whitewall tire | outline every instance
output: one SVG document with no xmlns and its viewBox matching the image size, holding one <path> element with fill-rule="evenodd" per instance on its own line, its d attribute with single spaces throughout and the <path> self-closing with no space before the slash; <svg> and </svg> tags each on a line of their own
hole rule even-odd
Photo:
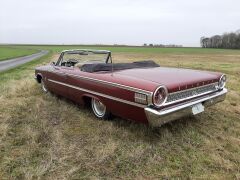
<svg viewBox="0 0 240 180">
<path fill-rule="evenodd" d="M 110 112 L 108 111 L 106 106 L 99 100 L 94 98 L 92 98 L 91 103 L 92 110 L 95 116 L 100 119 L 109 119 L 110 117 Z"/>
</svg>

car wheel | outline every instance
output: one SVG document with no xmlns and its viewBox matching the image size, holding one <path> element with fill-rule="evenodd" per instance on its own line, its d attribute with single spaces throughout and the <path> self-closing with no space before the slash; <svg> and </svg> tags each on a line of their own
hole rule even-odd
<svg viewBox="0 0 240 180">
<path fill-rule="evenodd" d="M 43 91 L 43 92 L 47 93 L 48 91 L 48 90 L 43 80 L 41 80 L 41 87 Z"/>
<path fill-rule="evenodd" d="M 100 119 L 109 119 L 110 117 L 110 113 L 107 109 L 106 107 L 101 101 L 94 98 L 92 98 L 91 103 L 92 110 L 95 116 Z"/>
</svg>

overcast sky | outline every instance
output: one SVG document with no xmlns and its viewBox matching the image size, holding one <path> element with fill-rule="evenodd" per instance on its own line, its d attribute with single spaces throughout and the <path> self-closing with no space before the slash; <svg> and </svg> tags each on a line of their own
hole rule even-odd
<svg viewBox="0 0 240 180">
<path fill-rule="evenodd" d="M 51 0 L 0 0 L 0 43 L 18 43 L 57 44 L 119 44 L 142 45 L 143 43 L 166 44 L 180 44 L 186 46 L 199 46 L 199 40 L 201 36 L 209 36 L 234 31 L 240 29 L 240 0 L 144 0 Z"/>
</svg>

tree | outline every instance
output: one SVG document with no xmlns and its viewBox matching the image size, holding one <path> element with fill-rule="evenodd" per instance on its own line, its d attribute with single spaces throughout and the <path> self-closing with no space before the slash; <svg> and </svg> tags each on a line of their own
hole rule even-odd
<svg viewBox="0 0 240 180">
<path fill-rule="evenodd" d="M 239 30 L 234 33 L 233 32 L 229 33 L 225 33 L 222 35 L 216 35 L 209 38 L 207 37 L 201 37 L 200 39 L 200 43 L 202 48 L 223 48 L 240 49 L 240 30 Z"/>
<path fill-rule="evenodd" d="M 222 43 L 222 37 L 220 35 L 216 35 L 212 37 L 211 38 L 211 47 L 216 48 L 220 48 Z"/>
<path fill-rule="evenodd" d="M 209 48 L 210 46 L 210 39 L 208 38 L 203 38 L 202 40 L 203 48 Z"/>
<path fill-rule="evenodd" d="M 204 39 L 206 38 L 204 36 L 200 38 L 200 44 L 202 48 L 205 48 Z"/>
</svg>

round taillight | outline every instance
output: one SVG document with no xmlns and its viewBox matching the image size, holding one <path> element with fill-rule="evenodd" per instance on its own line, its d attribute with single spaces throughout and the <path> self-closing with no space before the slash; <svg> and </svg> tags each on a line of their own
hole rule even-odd
<svg viewBox="0 0 240 180">
<path fill-rule="evenodd" d="M 157 107 L 159 107 L 166 102 L 168 93 L 166 87 L 162 86 L 161 86 L 159 87 L 155 90 L 155 91 L 153 95 L 153 104 Z"/>
<path fill-rule="evenodd" d="M 219 81 L 218 85 L 219 89 L 223 89 L 225 87 L 226 81 L 227 80 L 226 75 L 222 75 Z"/>
</svg>

